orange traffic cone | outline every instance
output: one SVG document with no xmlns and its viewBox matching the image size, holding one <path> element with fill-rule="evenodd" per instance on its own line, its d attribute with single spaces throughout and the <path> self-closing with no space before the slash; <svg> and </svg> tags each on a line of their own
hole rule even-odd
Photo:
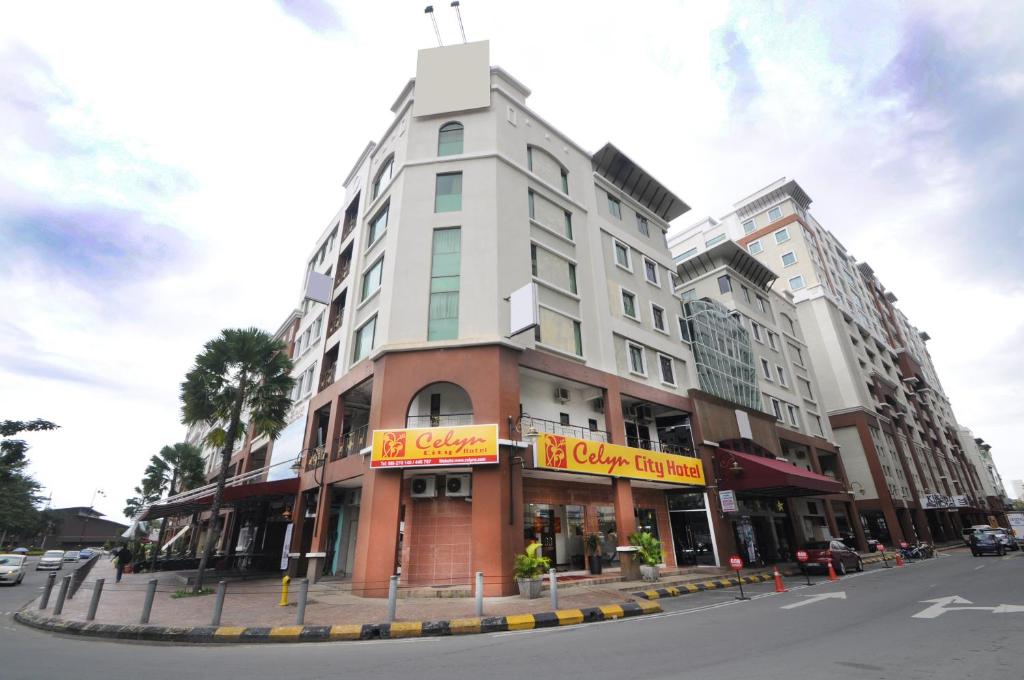
<svg viewBox="0 0 1024 680">
<path fill-rule="evenodd" d="M 900 552 L 895 553 L 895 558 L 896 566 L 899 567 L 903 567 L 904 565 L 904 561 Z"/>
<path fill-rule="evenodd" d="M 835 581 L 839 580 L 838 576 L 837 576 L 831 561 L 829 561 L 827 567 L 828 565 L 828 581 Z"/>
<path fill-rule="evenodd" d="M 776 566 L 774 569 L 775 591 L 777 593 L 788 592 L 783 583 L 782 577 Z"/>
</svg>

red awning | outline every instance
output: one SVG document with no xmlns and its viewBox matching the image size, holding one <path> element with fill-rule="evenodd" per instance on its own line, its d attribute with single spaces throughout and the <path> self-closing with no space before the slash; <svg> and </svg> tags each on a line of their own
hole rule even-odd
<svg viewBox="0 0 1024 680">
<path fill-rule="evenodd" d="M 296 477 L 288 479 L 231 486 L 225 486 L 222 502 L 223 506 L 231 506 L 241 501 L 264 497 L 269 500 L 276 496 L 293 496 L 299 492 L 299 479 Z M 164 517 L 187 514 L 208 509 L 212 504 L 215 490 L 211 490 L 207 493 L 180 501 L 149 506 L 139 520 L 150 520 Z"/>
<path fill-rule="evenodd" d="M 720 472 L 719 487 L 727 490 L 742 491 L 777 497 L 841 494 L 846 492 L 841 482 L 784 461 L 726 449 L 718 449 L 718 467 Z"/>
</svg>

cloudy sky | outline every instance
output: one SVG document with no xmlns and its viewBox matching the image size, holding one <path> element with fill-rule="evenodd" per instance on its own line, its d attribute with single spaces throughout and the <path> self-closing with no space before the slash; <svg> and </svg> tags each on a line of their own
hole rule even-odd
<svg viewBox="0 0 1024 680">
<path fill-rule="evenodd" d="M 436 44 L 423 2 L 328 2 L 321 0 L 248 1 L 235 3 L 4 3 L 0 17 L 0 417 L 54 419 L 63 429 L 31 437 L 33 470 L 59 506 L 88 504 L 98 488 L 97 509 L 117 517 L 151 454 L 183 437 L 177 398 L 180 380 L 203 343 L 224 327 L 255 324 L 273 331 L 297 302 L 306 255 L 342 200 L 341 182 L 367 141 L 380 137 L 390 119 L 389 106 L 415 69 L 416 49 Z M 571 3 L 465 0 L 463 14 L 469 39 L 490 39 L 492 59 L 532 88 L 531 106 L 589 150 L 611 139 L 694 207 L 679 226 L 728 212 L 734 201 L 783 175 L 798 179 L 814 200 L 812 211 L 898 295 L 901 308 L 934 338 L 929 345 L 959 420 L 992 444 L 1005 479 L 1024 477 L 1024 353 L 1024 261 L 1017 253 L 1024 217 L 1024 3 L 818 3 L 811 13 L 800 3 Z M 436 5 L 443 38 L 454 42 L 459 28 L 444 1 Z"/>
</svg>

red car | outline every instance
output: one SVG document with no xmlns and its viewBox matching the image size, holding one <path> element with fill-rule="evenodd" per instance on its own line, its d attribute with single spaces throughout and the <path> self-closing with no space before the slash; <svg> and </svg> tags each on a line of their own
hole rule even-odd
<svg viewBox="0 0 1024 680">
<path fill-rule="evenodd" d="M 840 575 L 846 574 L 848 570 L 852 569 L 859 572 L 864 570 L 863 561 L 859 554 L 838 540 L 808 542 L 804 547 L 808 555 L 808 559 L 806 563 L 801 564 L 801 572 L 806 572 L 813 569 L 827 570 L 829 562 L 832 563 L 834 571 Z"/>
</svg>

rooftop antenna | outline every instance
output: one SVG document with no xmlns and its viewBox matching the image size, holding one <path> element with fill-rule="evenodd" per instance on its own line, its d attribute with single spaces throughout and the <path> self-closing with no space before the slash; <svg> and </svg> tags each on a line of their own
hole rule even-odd
<svg viewBox="0 0 1024 680">
<path fill-rule="evenodd" d="M 467 42 L 460 10 L 460 4 L 459 0 L 454 0 L 451 2 L 451 6 L 455 11 L 458 17 L 459 24 L 463 42 L 464 44 Z"/>
<path fill-rule="evenodd" d="M 427 5 L 424 11 L 427 14 L 429 14 L 433 25 L 439 46 L 443 46 L 443 44 L 439 31 L 435 16 L 434 15 L 434 10 L 432 5 Z"/>
</svg>

